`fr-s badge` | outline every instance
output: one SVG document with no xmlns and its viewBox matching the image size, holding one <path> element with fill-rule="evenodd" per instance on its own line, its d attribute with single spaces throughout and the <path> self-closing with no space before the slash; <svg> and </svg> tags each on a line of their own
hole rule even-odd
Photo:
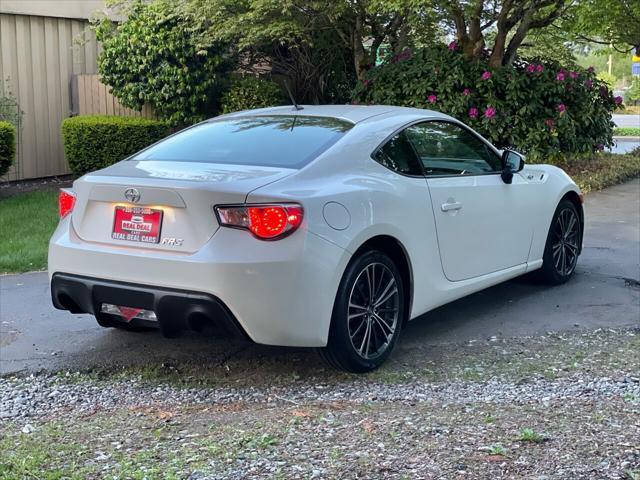
<svg viewBox="0 0 640 480">
<path fill-rule="evenodd" d="M 162 245 L 175 246 L 182 246 L 184 241 L 184 239 L 180 238 L 166 237 L 162 239 L 161 243 Z"/>
</svg>

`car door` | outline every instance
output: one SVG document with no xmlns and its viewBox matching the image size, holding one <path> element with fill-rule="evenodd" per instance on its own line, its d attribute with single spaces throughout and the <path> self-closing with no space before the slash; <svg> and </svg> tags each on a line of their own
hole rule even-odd
<svg viewBox="0 0 640 480">
<path fill-rule="evenodd" d="M 490 145 L 470 130 L 456 123 L 441 121 L 427 121 L 413 125 L 405 130 L 423 165 L 428 185 L 436 226 L 440 256 L 445 276 L 451 281 L 459 281 L 477 277 L 526 263 L 532 238 L 533 228 L 530 219 L 531 208 L 527 182 L 516 174 L 512 184 L 505 184 L 501 178 L 502 163 L 499 155 Z"/>
</svg>

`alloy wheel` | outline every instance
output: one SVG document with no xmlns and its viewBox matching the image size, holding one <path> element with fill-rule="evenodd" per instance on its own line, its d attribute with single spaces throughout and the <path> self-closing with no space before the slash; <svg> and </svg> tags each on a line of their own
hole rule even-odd
<svg viewBox="0 0 640 480">
<path fill-rule="evenodd" d="M 554 229 L 554 239 L 552 245 L 552 252 L 555 269 L 561 276 L 569 276 L 575 268 L 579 252 L 580 230 L 579 222 L 575 210 L 568 208 L 564 208 L 558 215 Z"/>
<path fill-rule="evenodd" d="M 400 306 L 400 296 L 396 279 L 391 270 L 385 265 L 381 263 L 370 263 L 359 274 L 350 293 L 347 316 L 348 330 L 352 346 L 361 357 L 368 360 L 375 359 L 384 353 L 388 348 L 398 327 L 398 321 Z"/>
</svg>

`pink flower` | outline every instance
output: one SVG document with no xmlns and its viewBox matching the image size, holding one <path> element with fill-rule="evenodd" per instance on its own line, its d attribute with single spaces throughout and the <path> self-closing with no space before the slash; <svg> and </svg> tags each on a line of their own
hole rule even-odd
<svg viewBox="0 0 640 480">
<path fill-rule="evenodd" d="M 436 103 L 437 99 L 437 96 L 433 94 L 430 94 L 427 99 L 429 103 L 433 104 Z"/>
<path fill-rule="evenodd" d="M 529 64 L 526 69 L 527 72 L 530 73 L 534 73 L 536 69 L 536 66 L 533 64 Z"/>
<path fill-rule="evenodd" d="M 364 79 L 363 82 L 364 86 L 367 87 L 370 85 L 371 81 L 368 79 Z"/>
<path fill-rule="evenodd" d="M 474 119 L 478 117 L 479 112 L 477 108 L 475 107 L 473 107 L 469 109 L 468 115 L 469 117 Z"/>
<path fill-rule="evenodd" d="M 566 106 L 563 104 L 558 104 L 556 108 L 558 112 L 563 113 L 566 111 Z"/>
<path fill-rule="evenodd" d="M 609 90 L 605 85 L 601 85 L 599 91 L 601 97 L 605 97 L 609 94 Z"/>
<path fill-rule="evenodd" d="M 614 96 L 614 101 L 616 105 L 618 105 L 622 104 L 623 100 L 624 99 L 620 96 L 616 96 L 615 98 Z"/>
<path fill-rule="evenodd" d="M 484 113 L 484 117 L 489 119 L 494 117 L 496 114 L 496 109 L 493 107 L 489 106 L 485 109 Z"/>
<path fill-rule="evenodd" d="M 594 68 L 593 66 L 589 66 L 587 70 L 589 73 L 593 73 L 595 69 Z"/>
<path fill-rule="evenodd" d="M 570 73 L 570 77 L 573 79 L 577 79 L 578 77 L 578 73 L 574 71 L 571 71 Z"/>
<path fill-rule="evenodd" d="M 484 79 L 485 81 L 491 78 L 492 75 L 491 72 L 488 71 L 484 71 L 481 77 L 483 81 Z"/>
<path fill-rule="evenodd" d="M 565 73 L 561 71 L 557 73 L 556 78 L 557 81 L 564 81 L 565 79 Z"/>
<path fill-rule="evenodd" d="M 542 64 L 538 64 L 536 68 L 536 70 L 539 74 L 540 73 L 544 70 L 544 68 Z"/>
<path fill-rule="evenodd" d="M 553 129 L 554 125 L 554 121 L 551 119 L 546 119 L 544 123 L 549 129 Z"/>
<path fill-rule="evenodd" d="M 456 50 L 457 46 L 457 42 L 455 41 L 453 41 L 448 44 L 448 48 L 451 52 L 452 51 Z"/>
<path fill-rule="evenodd" d="M 591 89 L 593 86 L 593 81 L 591 79 L 587 79 L 584 84 L 587 89 Z"/>
<path fill-rule="evenodd" d="M 470 94 L 470 90 L 469 88 L 465 88 L 462 93 L 464 94 L 462 95 L 469 96 Z"/>
</svg>

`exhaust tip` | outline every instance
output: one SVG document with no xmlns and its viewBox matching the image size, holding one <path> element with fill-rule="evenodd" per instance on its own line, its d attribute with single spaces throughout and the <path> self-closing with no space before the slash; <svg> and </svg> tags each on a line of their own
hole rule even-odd
<svg viewBox="0 0 640 480">
<path fill-rule="evenodd" d="M 58 304 L 63 307 L 63 309 L 67 310 L 72 313 L 82 313 L 82 311 L 75 301 L 66 293 L 59 293 L 56 298 Z"/>
<path fill-rule="evenodd" d="M 187 318 L 187 324 L 190 329 L 198 333 L 206 336 L 210 336 L 214 334 L 215 330 L 215 325 L 212 319 L 208 316 L 200 311 L 196 311 L 189 314 Z"/>
</svg>

